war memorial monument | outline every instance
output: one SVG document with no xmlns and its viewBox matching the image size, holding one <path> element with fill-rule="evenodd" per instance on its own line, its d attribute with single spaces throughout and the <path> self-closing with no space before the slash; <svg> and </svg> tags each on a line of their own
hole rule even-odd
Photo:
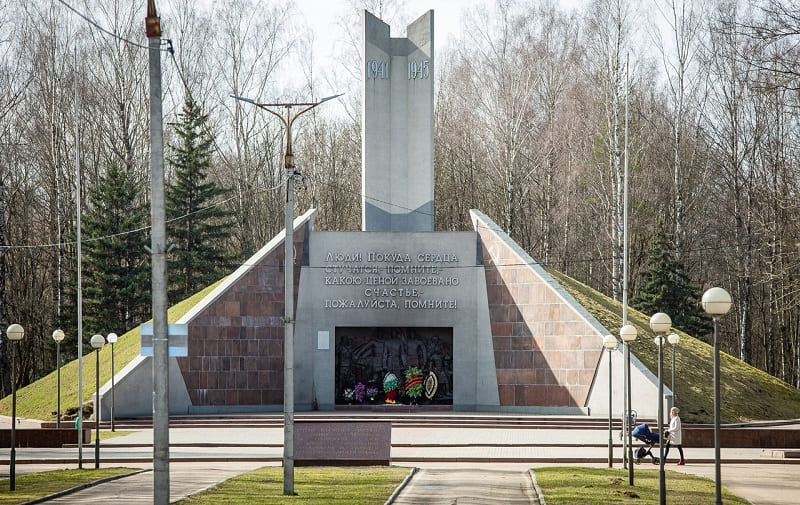
<svg viewBox="0 0 800 505">
<path fill-rule="evenodd" d="M 362 231 L 316 231 L 314 208 L 294 219 L 295 325 L 294 368 L 296 409 L 329 411 L 354 405 L 387 410 L 412 403 L 424 408 L 464 411 L 552 413 L 557 414 L 608 413 L 607 362 L 610 358 L 621 369 L 622 352 L 602 352 L 602 336 L 611 333 L 589 314 L 547 272 L 488 217 L 477 210 L 471 211 L 472 231 L 434 232 L 434 15 L 430 10 L 408 26 L 406 38 L 391 37 L 389 26 L 366 11 L 363 16 L 362 167 Z M 284 235 L 283 231 L 247 260 L 177 322 L 188 327 L 185 356 L 170 358 L 170 414 L 199 414 L 280 411 L 283 407 Z M 120 417 L 152 414 L 152 358 L 141 355 L 116 375 L 116 414 Z M 632 355 L 633 407 L 642 416 L 655 417 L 656 378 Z M 622 381 L 614 384 L 615 412 L 621 412 Z M 110 408 L 109 385 L 105 385 L 101 402 L 104 418 Z M 403 394 L 409 385 L 416 385 L 415 394 Z"/>
</svg>

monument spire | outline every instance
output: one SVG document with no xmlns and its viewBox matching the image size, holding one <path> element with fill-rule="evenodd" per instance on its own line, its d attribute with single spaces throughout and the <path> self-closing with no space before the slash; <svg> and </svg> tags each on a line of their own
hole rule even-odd
<svg viewBox="0 0 800 505">
<path fill-rule="evenodd" d="M 362 230 L 367 231 L 434 231 L 433 122 L 434 64 L 433 13 L 431 9 L 409 25 L 406 38 L 391 38 L 389 26 L 366 10 L 363 14 L 363 32 L 362 185 Z"/>
</svg>

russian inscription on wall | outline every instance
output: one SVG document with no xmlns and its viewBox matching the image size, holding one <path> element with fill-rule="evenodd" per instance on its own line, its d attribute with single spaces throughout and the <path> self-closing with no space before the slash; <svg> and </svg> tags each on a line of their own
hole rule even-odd
<svg viewBox="0 0 800 505">
<path fill-rule="evenodd" d="M 455 310 L 459 307 L 456 292 L 461 282 L 459 273 L 460 259 L 457 253 L 450 251 L 435 251 L 409 252 L 400 250 L 386 251 L 369 250 L 331 251 L 325 253 L 323 286 L 341 288 L 328 291 L 323 301 L 324 308 L 328 310 L 348 309 L 391 310 Z"/>
</svg>

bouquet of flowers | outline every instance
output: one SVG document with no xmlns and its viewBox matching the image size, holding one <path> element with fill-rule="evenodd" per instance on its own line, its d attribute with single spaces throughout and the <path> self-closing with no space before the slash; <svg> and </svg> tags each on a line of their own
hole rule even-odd
<svg viewBox="0 0 800 505">
<path fill-rule="evenodd" d="M 391 372 L 387 372 L 383 380 L 383 386 L 386 397 L 385 402 L 391 404 L 396 403 L 397 392 L 398 382 L 397 376 Z"/>
<path fill-rule="evenodd" d="M 415 399 L 421 396 L 423 392 L 423 384 L 422 371 L 417 367 L 412 366 L 404 372 L 406 377 L 405 386 L 405 392 L 408 397 Z"/>
<path fill-rule="evenodd" d="M 357 402 L 363 403 L 365 399 L 365 392 L 366 388 L 363 383 L 360 382 L 355 385 L 354 390 L 354 397 Z"/>
<path fill-rule="evenodd" d="M 377 388 L 373 386 L 370 386 L 366 388 L 366 395 L 372 402 L 378 393 L 379 392 Z"/>
<path fill-rule="evenodd" d="M 354 390 L 349 388 L 348 388 L 343 391 L 343 395 L 345 399 L 349 402 L 352 402 L 354 398 Z"/>
</svg>

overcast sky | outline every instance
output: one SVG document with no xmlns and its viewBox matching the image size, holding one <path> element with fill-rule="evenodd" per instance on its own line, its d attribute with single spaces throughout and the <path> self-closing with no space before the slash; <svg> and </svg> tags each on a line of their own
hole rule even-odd
<svg viewBox="0 0 800 505">
<path fill-rule="evenodd" d="M 412 21 L 431 9 L 434 9 L 434 47 L 438 50 L 444 49 L 450 39 L 461 34 L 462 19 L 464 11 L 480 5 L 492 5 L 494 0 L 405 0 L 403 12 L 409 16 L 405 23 Z M 337 23 L 342 13 L 352 8 L 347 0 L 294 0 L 294 6 L 304 18 L 305 22 L 315 34 L 315 57 L 323 58 L 327 56 L 340 34 L 340 29 Z M 585 0 L 559 0 L 559 4 L 567 10 L 579 7 L 588 2 Z M 396 23 L 391 26 L 391 36 L 396 37 L 405 37 L 405 24 Z"/>
</svg>

